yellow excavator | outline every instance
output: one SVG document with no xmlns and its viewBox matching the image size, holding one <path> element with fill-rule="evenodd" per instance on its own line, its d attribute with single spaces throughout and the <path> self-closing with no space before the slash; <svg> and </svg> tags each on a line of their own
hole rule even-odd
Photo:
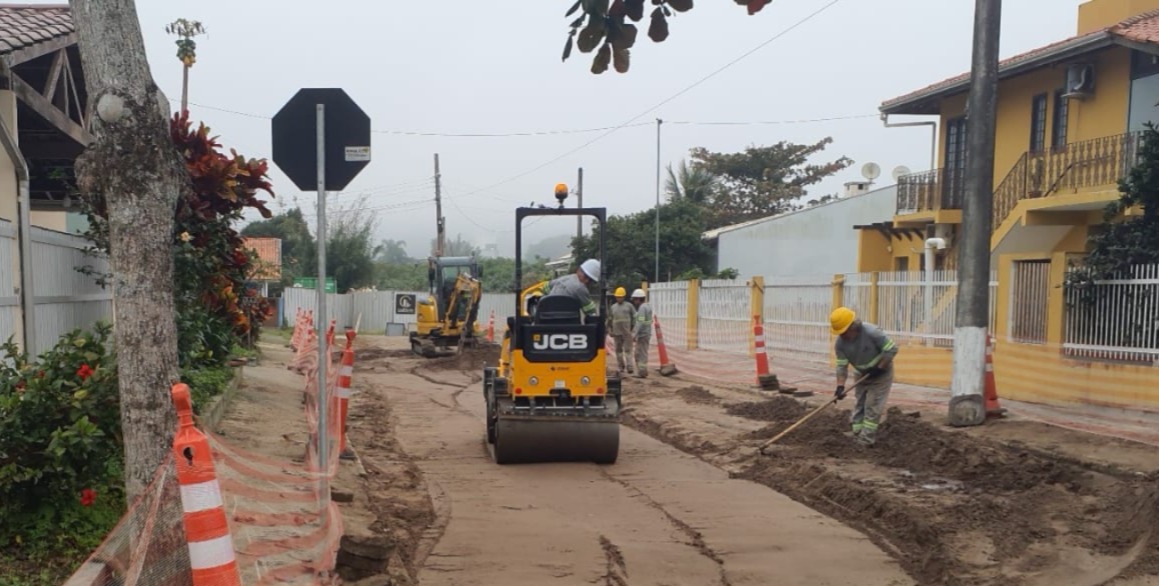
<svg viewBox="0 0 1159 586">
<path fill-rule="evenodd" d="M 588 461 L 600 464 L 613 464 L 618 456 L 621 395 L 621 381 L 618 374 L 609 375 L 605 348 L 606 324 L 601 316 L 585 316 L 578 300 L 570 296 L 545 294 L 548 281 L 543 281 L 515 293 L 516 316 L 508 318 L 498 366 L 484 368 L 483 387 L 486 404 L 486 438 L 494 461 L 499 464 L 572 461 Z M 532 216 L 593 216 L 603 228 L 606 222 L 606 208 L 563 208 L 568 189 L 561 183 L 556 190 L 559 208 L 517 208 L 515 231 L 516 268 L 515 283 L 521 283 L 522 220 Z M 606 298 L 606 285 L 602 275 L 597 281 L 601 290 L 593 299 Z M 600 229 L 600 261 L 603 266 L 605 230 Z"/>
<path fill-rule="evenodd" d="M 468 257 L 431 257 L 428 261 L 429 298 L 419 301 L 416 313 L 416 330 L 409 333 L 413 353 L 429 358 L 440 356 L 450 348 L 474 344 L 477 339 L 476 325 L 482 292 L 481 268 L 474 256 Z"/>
</svg>

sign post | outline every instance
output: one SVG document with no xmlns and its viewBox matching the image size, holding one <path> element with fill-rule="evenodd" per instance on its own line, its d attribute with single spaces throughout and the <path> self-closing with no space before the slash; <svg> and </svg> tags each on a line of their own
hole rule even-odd
<svg viewBox="0 0 1159 586">
<path fill-rule="evenodd" d="M 331 448 L 328 438 L 330 390 L 327 385 L 329 346 L 328 338 L 326 244 L 327 240 L 326 195 L 328 191 L 341 191 L 370 162 L 370 119 L 343 90 L 335 88 L 306 88 L 298 91 L 272 119 L 273 160 L 301 191 L 317 191 L 317 223 L 316 227 L 318 274 L 315 311 L 318 345 L 317 387 L 318 417 L 316 453 L 319 459 L 320 496 L 325 504 L 329 499 L 329 459 Z"/>
<path fill-rule="evenodd" d="M 315 105 L 316 111 L 316 122 L 317 226 L 318 279 L 316 308 L 318 335 L 317 333 L 319 357 L 317 370 L 318 422 L 318 445 L 317 452 L 321 469 L 320 480 L 320 493 L 323 499 L 329 499 L 329 490 L 327 476 L 329 470 L 328 452 L 329 445 L 327 423 L 329 391 L 327 384 L 329 350 L 326 289 L 326 242 L 327 238 L 326 217 L 326 164 L 325 105 L 320 103 Z"/>
</svg>

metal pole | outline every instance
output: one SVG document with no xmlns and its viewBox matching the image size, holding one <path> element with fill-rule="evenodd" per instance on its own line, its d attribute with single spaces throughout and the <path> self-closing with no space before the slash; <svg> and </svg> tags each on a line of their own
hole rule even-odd
<svg viewBox="0 0 1159 586">
<path fill-rule="evenodd" d="M 434 157 L 436 214 L 437 224 L 437 235 L 435 257 L 443 257 L 445 249 L 445 222 L 442 214 L 441 197 L 441 176 L 439 164 L 439 156 L 436 152 Z"/>
<path fill-rule="evenodd" d="M 656 172 L 656 195 L 655 222 L 655 259 L 654 282 L 660 282 L 660 207 L 661 175 L 661 127 L 663 120 L 656 118 L 657 128 Z"/>
<path fill-rule="evenodd" d="M 328 460 L 328 447 L 327 411 L 329 395 L 327 385 L 327 361 L 329 349 L 326 335 L 328 326 L 327 316 L 326 281 L 326 239 L 327 235 L 326 218 L 325 145 L 325 105 L 316 104 L 317 213 L 318 283 L 316 289 L 317 299 L 316 322 L 318 345 L 317 387 L 318 407 L 318 452 L 321 471 L 319 478 L 320 486 L 320 497 L 324 504 L 329 498 L 327 473 L 329 469 Z"/>
<path fill-rule="evenodd" d="M 578 168 L 577 187 L 577 208 L 583 208 L 583 167 Z M 583 230 L 582 226 L 583 220 L 583 216 L 577 216 L 577 231 L 576 236 L 577 240 L 583 237 Z"/>
<path fill-rule="evenodd" d="M 954 339 L 954 359 L 951 400 L 949 407 L 949 422 L 955 426 L 979 425 L 985 421 L 984 392 L 984 376 L 989 317 L 990 244 L 992 227 L 993 187 L 999 40 L 1000 34 L 1001 0 L 976 0 L 971 81 L 967 109 L 967 145 L 965 194 L 964 198 Z"/>
</svg>

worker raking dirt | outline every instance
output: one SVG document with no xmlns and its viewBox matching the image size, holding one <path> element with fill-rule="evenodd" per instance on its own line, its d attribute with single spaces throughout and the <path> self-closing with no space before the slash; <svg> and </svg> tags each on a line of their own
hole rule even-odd
<svg viewBox="0 0 1159 586">
<path fill-rule="evenodd" d="M 838 337 L 835 343 L 836 367 L 836 383 L 835 397 L 840 401 L 845 395 L 848 370 L 851 365 L 862 377 L 858 382 L 855 395 L 856 403 L 851 416 L 852 436 L 861 444 L 871 446 L 876 442 L 876 435 L 894 379 L 893 361 L 899 351 L 896 345 L 878 326 L 858 320 L 851 308 L 839 307 L 830 314 L 831 332 Z"/>
</svg>

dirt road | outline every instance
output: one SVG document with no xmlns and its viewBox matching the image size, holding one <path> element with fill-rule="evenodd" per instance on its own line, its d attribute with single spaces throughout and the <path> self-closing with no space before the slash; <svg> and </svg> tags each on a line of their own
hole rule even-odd
<svg viewBox="0 0 1159 586">
<path fill-rule="evenodd" d="M 361 388 L 390 403 L 390 427 L 403 453 L 423 476 L 437 515 L 411 563 L 423 585 L 509 584 L 706 585 L 900 585 L 913 583 L 897 563 L 864 535 L 754 482 L 730 478 L 728 473 L 642 433 L 623 427 L 619 463 L 604 467 L 589 464 L 495 465 L 486 453 L 479 364 L 449 364 L 456 359 L 420 360 L 400 350 L 363 354 L 357 377 Z M 378 339 L 376 345 L 395 340 Z"/>
</svg>

